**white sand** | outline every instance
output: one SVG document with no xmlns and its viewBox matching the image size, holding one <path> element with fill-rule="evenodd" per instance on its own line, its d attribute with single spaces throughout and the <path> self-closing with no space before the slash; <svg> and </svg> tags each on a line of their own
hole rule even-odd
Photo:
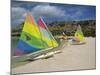
<svg viewBox="0 0 100 75">
<path fill-rule="evenodd" d="M 61 50 L 64 52 L 54 55 L 55 56 L 48 59 L 38 60 L 37 60 L 21 66 L 13 68 L 12 71 L 12 73 L 28 73 L 39 72 L 58 71 L 69 70 L 73 70 L 88 69 L 95 69 L 96 65 L 95 64 L 95 38 L 91 38 L 91 37 L 85 39 L 86 43 L 87 44 L 81 45 L 75 45 L 67 46 Z"/>
</svg>

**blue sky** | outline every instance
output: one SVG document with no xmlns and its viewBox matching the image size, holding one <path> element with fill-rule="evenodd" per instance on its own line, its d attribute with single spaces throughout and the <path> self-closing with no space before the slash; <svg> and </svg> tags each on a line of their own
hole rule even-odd
<svg viewBox="0 0 100 75">
<path fill-rule="evenodd" d="M 25 20 L 26 14 L 29 10 L 30 11 L 34 17 L 37 22 L 39 16 L 42 16 L 45 21 L 45 22 L 58 21 L 69 21 L 84 20 L 95 20 L 96 18 L 96 8 L 95 6 L 81 5 L 64 4 L 49 3 L 37 2 L 28 2 L 16 1 L 12 1 L 11 10 L 12 15 L 11 18 L 12 27 L 14 27 L 18 25 Z"/>
</svg>

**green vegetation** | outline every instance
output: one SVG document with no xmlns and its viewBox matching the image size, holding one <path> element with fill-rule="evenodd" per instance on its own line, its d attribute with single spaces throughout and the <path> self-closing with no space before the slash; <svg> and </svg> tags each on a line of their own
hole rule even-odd
<svg viewBox="0 0 100 75">
<path fill-rule="evenodd" d="M 58 22 L 57 21 L 49 23 L 46 23 L 49 29 L 52 33 L 54 36 L 59 35 L 63 34 L 62 33 L 62 32 L 66 32 L 64 33 L 68 36 L 73 36 L 77 28 L 77 24 L 81 24 L 79 25 L 81 26 L 84 36 L 90 37 L 89 36 L 95 37 L 96 35 L 96 20 L 87 20 L 83 21 L 74 21 L 66 22 L 62 21 Z M 22 23 L 22 24 L 17 26 L 17 27 L 12 29 L 12 36 L 17 36 L 15 37 L 19 36 L 22 30 L 24 23 Z"/>
<path fill-rule="evenodd" d="M 53 22 L 48 24 L 48 27 L 50 31 L 51 31 L 53 35 L 61 35 L 63 31 L 64 33 L 65 31 L 65 34 L 69 36 L 73 36 L 77 28 L 77 24 L 80 24 L 81 27 L 84 35 L 88 37 L 89 36 L 95 37 L 96 36 L 95 32 L 96 34 L 96 21 L 94 20 L 87 20 L 85 21 L 78 21 L 64 22 Z"/>
</svg>

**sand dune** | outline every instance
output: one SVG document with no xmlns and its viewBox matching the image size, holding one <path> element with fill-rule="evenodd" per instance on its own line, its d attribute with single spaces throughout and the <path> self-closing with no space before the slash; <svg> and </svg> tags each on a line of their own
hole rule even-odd
<svg viewBox="0 0 100 75">
<path fill-rule="evenodd" d="M 95 69 L 96 65 L 95 67 L 95 49 L 96 51 L 95 46 L 95 38 L 94 38 L 88 37 L 90 38 L 85 38 L 86 44 L 82 45 L 74 45 L 66 46 L 62 49 L 62 53 L 61 53 L 54 55 L 54 57 L 47 59 L 43 59 L 30 62 L 24 65 L 19 66 L 14 68 L 12 68 L 12 72 L 13 74 L 20 73 L 28 73 L 32 72 L 30 73 L 37 72 L 43 72 L 58 71 L 69 70 L 73 70 L 88 69 Z"/>
</svg>

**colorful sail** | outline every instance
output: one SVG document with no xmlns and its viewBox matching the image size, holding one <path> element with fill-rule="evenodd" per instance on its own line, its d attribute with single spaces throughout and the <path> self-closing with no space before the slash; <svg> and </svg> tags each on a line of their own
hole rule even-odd
<svg viewBox="0 0 100 75">
<path fill-rule="evenodd" d="M 58 45 L 57 41 L 56 41 L 48 29 L 41 16 L 38 21 L 38 23 L 40 30 L 42 38 L 42 40 L 46 42 L 49 48 L 50 47 L 57 47 Z"/>
<path fill-rule="evenodd" d="M 84 36 L 82 32 L 81 27 L 82 26 L 78 25 L 77 30 L 75 33 L 75 38 L 80 41 L 83 41 L 84 40 Z"/>
<path fill-rule="evenodd" d="M 38 27 L 36 23 L 35 22 L 35 21 L 31 15 L 30 12 L 26 17 L 26 18 L 22 32 L 18 42 L 17 47 L 15 53 L 15 55 L 18 55 L 16 56 L 26 54 L 40 50 L 48 47 L 48 45 L 45 41 L 41 40 L 40 32 Z"/>
</svg>

